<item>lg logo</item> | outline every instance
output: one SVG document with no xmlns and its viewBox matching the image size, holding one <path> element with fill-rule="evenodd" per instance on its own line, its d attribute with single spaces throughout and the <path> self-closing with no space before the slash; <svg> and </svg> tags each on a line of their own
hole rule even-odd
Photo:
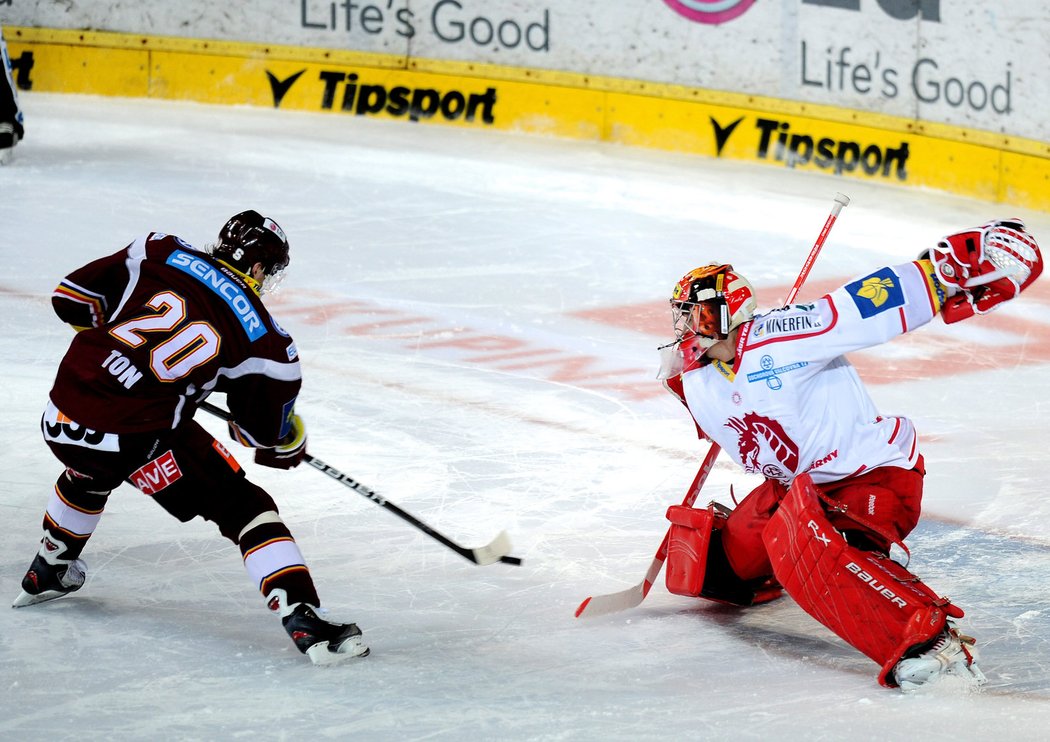
<svg viewBox="0 0 1050 742">
<path fill-rule="evenodd" d="M 888 15 L 899 20 L 909 20 L 918 16 L 923 20 L 940 22 L 939 7 L 940 0 L 875 0 L 880 8 Z M 861 11 L 862 0 L 802 0 L 803 4 L 831 7 L 854 11 Z M 872 0 L 867 0 L 870 6 Z"/>
<path fill-rule="evenodd" d="M 862 2 L 866 2 L 869 6 L 874 2 L 890 17 L 900 20 L 910 20 L 917 17 L 924 21 L 940 22 L 939 4 L 941 0 L 801 0 L 802 4 L 819 6 L 859 12 L 862 8 Z M 728 22 L 742 15 L 753 5 L 755 0 L 664 0 L 666 4 L 679 14 L 693 21 L 709 25 L 716 25 Z"/>
</svg>

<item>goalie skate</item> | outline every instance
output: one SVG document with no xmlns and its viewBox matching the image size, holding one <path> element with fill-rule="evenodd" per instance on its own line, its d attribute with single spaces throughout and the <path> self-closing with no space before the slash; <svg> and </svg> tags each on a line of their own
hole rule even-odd
<svg viewBox="0 0 1050 742">
<path fill-rule="evenodd" d="M 313 664 L 323 666 L 337 664 L 354 658 L 368 656 L 370 649 L 362 643 L 362 631 L 354 624 L 342 624 L 330 622 L 317 616 L 317 609 L 303 603 L 294 606 L 289 614 L 282 619 L 282 623 L 299 650 L 308 656 Z"/>
<path fill-rule="evenodd" d="M 79 559 L 54 565 L 48 562 L 38 553 L 21 583 L 22 590 L 11 606 L 15 608 L 28 606 L 62 597 L 81 588 L 86 580 L 86 564 Z"/>
<path fill-rule="evenodd" d="M 926 647 L 921 647 L 914 656 L 905 657 L 894 667 L 893 676 L 902 691 L 912 691 L 933 684 L 946 675 L 958 676 L 968 680 L 975 686 L 983 684 L 986 678 L 975 662 L 976 656 L 973 650 L 974 639 L 961 634 L 953 627 L 949 626 Z"/>
</svg>

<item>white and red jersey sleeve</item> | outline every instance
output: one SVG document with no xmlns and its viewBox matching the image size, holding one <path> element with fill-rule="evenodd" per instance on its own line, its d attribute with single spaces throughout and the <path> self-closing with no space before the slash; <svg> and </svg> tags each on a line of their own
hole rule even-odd
<svg viewBox="0 0 1050 742">
<path fill-rule="evenodd" d="M 682 375 L 682 385 L 688 406 L 700 428 L 748 471 L 789 484 L 797 475 L 808 471 L 816 483 L 836 481 L 878 466 L 914 467 L 918 457 L 916 434 L 909 419 L 880 415 L 845 353 L 879 345 L 929 322 L 940 309 L 944 297 L 928 262 L 918 261 L 880 269 L 849 283 L 812 304 L 793 305 L 763 314 L 741 328 L 734 366 L 716 361 Z"/>
</svg>

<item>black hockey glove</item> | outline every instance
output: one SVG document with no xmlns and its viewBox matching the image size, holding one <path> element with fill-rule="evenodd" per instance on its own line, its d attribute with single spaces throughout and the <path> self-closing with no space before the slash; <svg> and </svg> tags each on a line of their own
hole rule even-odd
<svg viewBox="0 0 1050 742">
<path fill-rule="evenodd" d="M 263 466 L 281 469 L 290 469 L 299 465 L 305 457 L 307 437 L 302 419 L 297 414 L 291 414 L 290 419 L 292 429 L 275 448 L 260 448 L 255 451 L 255 462 Z"/>
</svg>

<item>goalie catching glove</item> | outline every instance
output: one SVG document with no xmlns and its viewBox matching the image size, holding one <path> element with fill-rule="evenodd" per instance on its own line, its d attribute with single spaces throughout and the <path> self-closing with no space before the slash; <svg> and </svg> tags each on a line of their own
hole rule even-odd
<svg viewBox="0 0 1050 742">
<path fill-rule="evenodd" d="M 941 240 L 936 248 L 923 252 L 919 257 L 932 262 L 938 281 L 948 289 L 949 298 L 945 301 L 941 312 L 945 323 L 954 323 L 978 314 L 985 314 L 1024 291 L 1041 273 L 1043 265 L 1040 250 L 1034 237 L 1025 231 L 1024 223 L 1019 219 L 993 221 L 974 229 L 953 234 Z"/>
<path fill-rule="evenodd" d="M 307 437 L 302 419 L 292 412 L 288 419 L 290 430 L 286 436 L 274 448 L 260 448 L 255 451 L 255 462 L 263 466 L 281 469 L 290 469 L 299 465 L 305 457 Z"/>
</svg>

